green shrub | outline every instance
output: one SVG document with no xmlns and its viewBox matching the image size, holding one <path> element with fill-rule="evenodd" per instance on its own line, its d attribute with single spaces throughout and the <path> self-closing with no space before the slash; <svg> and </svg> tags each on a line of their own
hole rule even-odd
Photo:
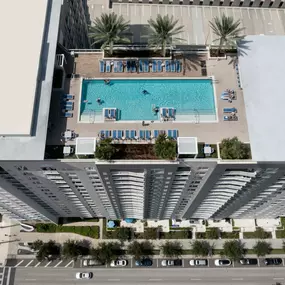
<svg viewBox="0 0 285 285">
<path fill-rule="evenodd" d="M 261 228 L 257 228 L 255 232 L 245 232 L 243 233 L 243 237 L 246 239 L 268 239 L 272 238 L 272 236 L 271 232 L 267 232 L 265 231 Z"/>
<path fill-rule="evenodd" d="M 154 148 L 155 152 L 155 155 L 161 159 L 167 159 L 174 160 L 177 154 L 176 149 L 177 146 L 176 141 L 170 138 L 167 138 L 166 135 L 162 134 L 160 135 L 159 135 L 155 142 Z"/>
<path fill-rule="evenodd" d="M 250 146 L 239 141 L 237 137 L 235 137 L 231 138 L 223 139 L 220 145 L 220 154 L 222 159 L 250 159 L 251 155 Z"/>
<path fill-rule="evenodd" d="M 196 239 L 206 239 L 206 233 L 204 232 L 196 232 Z"/>
<path fill-rule="evenodd" d="M 112 140 L 111 138 L 107 138 L 105 139 L 100 141 L 100 143 L 96 146 L 95 157 L 102 160 L 108 160 L 112 159 L 112 158 L 116 151 L 115 147 L 111 144 Z"/>
<path fill-rule="evenodd" d="M 224 239 L 239 239 L 239 232 L 221 232 L 221 238 Z"/>
</svg>

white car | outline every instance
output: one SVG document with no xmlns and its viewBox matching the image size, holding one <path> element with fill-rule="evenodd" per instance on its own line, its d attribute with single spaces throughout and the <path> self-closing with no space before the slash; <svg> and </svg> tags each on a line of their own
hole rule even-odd
<svg viewBox="0 0 285 285">
<path fill-rule="evenodd" d="M 110 266 L 113 267 L 123 267 L 127 266 L 128 262 L 127 260 L 113 260 L 112 262 L 111 260 Z"/>
<path fill-rule="evenodd" d="M 77 273 L 76 274 L 76 279 L 92 279 L 93 275 L 93 273 L 91 272 L 79 272 Z"/>
<path fill-rule="evenodd" d="M 215 266 L 229 266 L 231 265 L 231 261 L 228 259 L 216 259 L 214 263 L 215 263 Z"/>
<path fill-rule="evenodd" d="M 207 266 L 208 264 L 208 263 L 207 259 L 194 259 L 189 261 L 190 266 Z"/>
<path fill-rule="evenodd" d="M 86 267 L 87 266 L 97 266 L 104 265 L 104 264 L 97 260 L 87 259 L 85 259 L 84 261 L 83 259 L 82 266 Z"/>
</svg>

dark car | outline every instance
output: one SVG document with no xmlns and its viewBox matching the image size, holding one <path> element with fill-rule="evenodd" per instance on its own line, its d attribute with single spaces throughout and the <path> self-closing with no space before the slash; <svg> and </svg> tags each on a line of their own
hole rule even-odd
<svg viewBox="0 0 285 285">
<path fill-rule="evenodd" d="M 258 260 L 254 258 L 242 258 L 244 259 L 240 259 L 240 264 L 245 265 L 256 265 L 258 264 Z"/>
<path fill-rule="evenodd" d="M 231 264 L 231 260 L 227 259 L 216 259 L 214 262 L 215 266 L 230 266 Z"/>
<path fill-rule="evenodd" d="M 282 259 L 280 258 L 265 258 L 264 260 L 264 264 L 267 265 L 281 265 L 282 263 Z"/>
<path fill-rule="evenodd" d="M 182 260 L 177 259 L 175 260 L 162 260 L 161 264 L 163 267 L 168 266 L 182 266 Z"/>
<path fill-rule="evenodd" d="M 135 263 L 136 266 L 143 266 L 145 267 L 152 266 L 153 263 L 151 259 L 149 259 L 145 258 L 147 259 L 136 260 Z"/>
</svg>

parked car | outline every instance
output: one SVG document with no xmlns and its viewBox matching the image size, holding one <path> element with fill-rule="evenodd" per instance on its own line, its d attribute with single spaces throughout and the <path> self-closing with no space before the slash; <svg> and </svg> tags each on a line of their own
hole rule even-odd
<svg viewBox="0 0 285 285">
<path fill-rule="evenodd" d="M 175 260 L 163 260 L 162 259 L 161 264 L 163 267 L 168 266 L 182 266 L 182 260 L 177 259 Z"/>
<path fill-rule="evenodd" d="M 227 259 L 216 259 L 214 263 L 215 263 L 215 266 L 230 266 L 231 264 L 231 260 Z"/>
<path fill-rule="evenodd" d="M 123 260 L 123 259 L 121 260 L 117 259 L 119 260 L 115 260 L 111 261 L 110 266 L 113 267 L 123 267 L 127 266 L 128 262 L 127 260 Z"/>
<path fill-rule="evenodd" d="M 207 266 L 208 264 L 208 260 L 206 259 L 192 259 L 194 260 L 190 260 L 189 263 L 191 266 Z"/>
<path fill-rule="evenodd" d="M 87 266 L 97 266 L 104 265 L 103 263 L 97 260 L 88 259 L 84 259 L 82 262 L 82 266 L 86 267 Z"/>
<path fill-rule="evenodd" d="M 146 267 L 148 266 L 152 266 L 153 263 L 151 259 L 150 259 L 144 258 L 146 259 L 137 260 L 135 261 L 135 265 L 138 266 L 142 266 Z"/>
<path fill-rule="evenodd" d="M 76 274 L 76 279 L 92 279 L 93 275 L 93 273 L 91 272 L 79 272 L 77 273 Z"/>
<path fill-rule="evenodd" d="M 267 265 L 281 265 L 282 263 L 282 259 L 280 258 L 265 258 L 264 260 L 264 264 Z"/>
<path fill-rule="evenodd" d="M 245 265 L 256 265 L 258 264 L 258 260 L 255 258 L 242 258 L 244 259 L 240 259 L 240 264 Z"/>
</svg>

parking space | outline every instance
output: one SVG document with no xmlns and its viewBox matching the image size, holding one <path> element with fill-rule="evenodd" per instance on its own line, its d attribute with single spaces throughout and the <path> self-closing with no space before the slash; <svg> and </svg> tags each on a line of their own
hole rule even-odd
<svg viewBox="0 0 285 285">
<path fill-rule="evenodd" d="M 127 260 L 127 265 L 125 266 L 123 268 L 130 268 L 135 267 L 135 264 L 132 263 L 134 262 L 133 259 L 124 259 Z M 118 266 L 119 267 L 111 267 L 109 264 L 105 267 L 112 268 L 122 268 L 122 267 Z"/>
<path fill-rule="evenodd" d="M 74 261 L 70 259 L 64 260 L 56 260 L 50 261 L 46 260 L 42 261 L 41 262 L 35 259 L 8 259 L 6 263 L 6 267 L 31 267 L 31 268 L 34 267 L 34 268 L 39 267 L 41 268 L 46 267 L 66 267 L 64 268 L 70 267 L 74 267 Z"/>
</svg>

